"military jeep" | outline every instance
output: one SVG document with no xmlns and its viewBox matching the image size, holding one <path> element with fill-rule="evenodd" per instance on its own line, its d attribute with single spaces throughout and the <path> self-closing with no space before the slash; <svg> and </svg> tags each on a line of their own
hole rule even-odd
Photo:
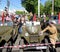
<svg viewBox="0 0 60 52">
<path fill-rule="evenodd" d="M 24 44 L 30 44 L 33 43 L 31 44 L 36 43 L 40 43 L 44 36 L 45 35 L 41 36 L 40 37 L 39 33 L 41 30 L 40 26 L 40 22 L 26 22 L 26 23 L 23 27 L 23 32 L 20 36 L 22 40 L 23 38 Z"/>
</svg>

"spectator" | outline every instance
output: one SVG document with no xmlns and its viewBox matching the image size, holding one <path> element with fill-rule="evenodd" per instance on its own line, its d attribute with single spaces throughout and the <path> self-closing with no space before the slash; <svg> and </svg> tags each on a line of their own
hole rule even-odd
<svg viewBox="0 0 60 52">
<path fill-rule="evenodd" d="M 27 14 L 26 16 L 25 14 L 25 21 L 29 21 L 28 18 Z"/>
<path fill-rule="evenodd" d="M 24 16 L 23 15 L 20 19 L 19 23 L 18 21 L 18 27 L 19 25 L 18 29 L 18 33 L 20 33 L 21 35 L 22 31 L 22 25 L 24 24 L 25 20 Z"/>
<path fill-rule="evenodd" d="M 30 17 L 29 21 L 33 21 L 33 15 L 31 11 L 30 13 Z"/>
<path fill-rule="evenodd" d="M 36 14 L 34 14 L 33 21 L 34 21 L 38 20 L 36 18 Z"/>
</svg>

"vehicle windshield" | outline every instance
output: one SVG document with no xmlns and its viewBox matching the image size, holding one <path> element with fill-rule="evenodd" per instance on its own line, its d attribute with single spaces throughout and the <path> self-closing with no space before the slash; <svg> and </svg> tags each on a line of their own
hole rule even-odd
<svg viewBox="0 0 60 52">
<path fill-rule="evenodd" d="M 58 20 L 58 16 L 53 16 L 53 18 L 52 16 L 53 20 Z"/>
</svg>

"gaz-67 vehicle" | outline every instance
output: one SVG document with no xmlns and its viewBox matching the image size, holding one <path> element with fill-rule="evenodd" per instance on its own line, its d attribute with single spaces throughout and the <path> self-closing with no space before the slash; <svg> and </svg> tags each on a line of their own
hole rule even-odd
<svg viewBox="0 0 60 52">
<path fill-rule="evenodd" d="M 26 22 L 26 23 L 23 27 L 23 32 L 20 36 L 22 41 L 20 41 L 20 45 L 23 44 L 23 45 L 26 44 L 24 45 L 36 44 L 40 44 L 41 42 L 42 39 L 43 41 L 44 34 L 43 36 L 41 35 L 40 37 L 39 33 L 41 30 L 40 26 L 40 22 Z M 24 50 L 28 49 L 34 49 L 38 47 L 32 48 L 31 48 L 32 46 L 31 47 L 27 47 L 27 49 L 25 46 Z M 22 43 L 21 44 L 21 42 L 22 42 Z"/>
</svg>

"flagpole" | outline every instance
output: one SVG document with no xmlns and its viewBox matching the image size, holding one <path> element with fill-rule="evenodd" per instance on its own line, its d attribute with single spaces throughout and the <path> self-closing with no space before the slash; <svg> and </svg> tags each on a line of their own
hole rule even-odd
<svg viewBox="0 0 60 52">
<path fill-rule="evenodd" d="M 52 0 L 52 17 L 54 14 L 54 0 Z"/>
<path fill-rule="evenodd" d="M 7 0 L 7 6 L 9 12 L 10 1 L 8 0 Z"/>
<path fill-rule="evenodd" d="M 38 16 L 40 19 L 40 0 L 38 0 Z"/>
</svg>

